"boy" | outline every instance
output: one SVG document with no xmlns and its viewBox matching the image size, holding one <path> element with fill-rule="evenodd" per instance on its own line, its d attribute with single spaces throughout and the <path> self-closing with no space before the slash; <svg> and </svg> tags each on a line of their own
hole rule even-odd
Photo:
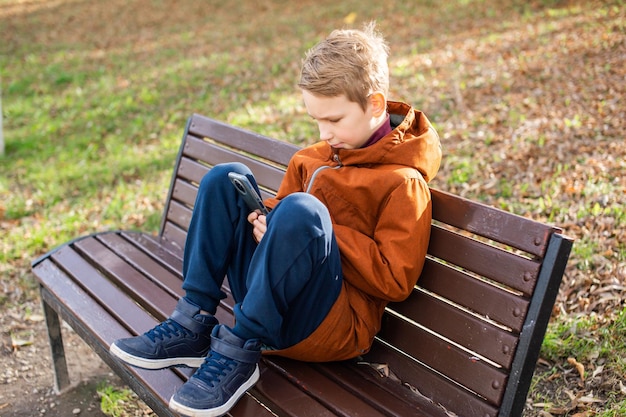
<svg viewBox="0 0 626 417">
<path fill-rule="evenodd" d="M 231 170 L 247 175 L 256 186 L 250 169 L 239 163 L 217 165 L 204 177 L 200 185 L 185 248 L 183 268 L 185 294 L 169 319 L 139 337 L 117 340 L 111 347 L 111 352 L 132 365 L 153 369 L 179 365 L 200 367 L 170 400 L 170 409 L 191 416 L 219 416 L 231 409 L 242 395 L 258 381 L 261 352 L 308 361 L 333 361 L 353 358 L 369 350 L 387 302 L 404 300 L 411 292 L 421 272 L 428 244 L 431 216 L 430 194 L 427 184 L 437 173 L 441 157 L 439 138 L 424 114 L 403 103 L 387 102 L 389 83 L 386 43 L 371 24 L 363 30 L 336 30 L 306 54 L 299 83 L 307 112 L 318 124 L 321 141 L 294 154 L 276 197 L 264 202 L 271 210 L 267 216 L 249 210 L 227 178 Z M 226 275 L 236 303 L 234 310 L 236 324 L 231 328 L 219 324 L 213 315 L 223 294 L 220 288 Z"/>
</svg>

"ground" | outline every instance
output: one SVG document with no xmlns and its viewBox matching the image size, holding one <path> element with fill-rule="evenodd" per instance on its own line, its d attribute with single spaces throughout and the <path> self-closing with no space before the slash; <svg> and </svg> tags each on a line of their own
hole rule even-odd
<svg viewBox="0 0 626 417">
<path fill-rule="evenodd" d="M 103 386 L 124 387 L 119 378 L 113 374 L 107 365 L 64 322 L 62 330 L 72 386 L 60 394 L 55 393 L 53 387 L 53 375 L 45 322 L 40 305 L 36 302 L 27 302 L 27 308 L 6 311 L 0 318 L 1 339 L 0 344 L 0 360 L 3 364 L 0 376 L 0 417 L 34 417 L 38 416 L 55 417 L 79 416 L 84 417 L 103 417 L 107 415 L 101 411 L 99 392 Z M 136 404 L 125 409 L 126 416 L 147 416 L 153 414 L 141 401 L 135 401 Z M 29 310 L 27 320 L 20 311 Z"/>
</svg>

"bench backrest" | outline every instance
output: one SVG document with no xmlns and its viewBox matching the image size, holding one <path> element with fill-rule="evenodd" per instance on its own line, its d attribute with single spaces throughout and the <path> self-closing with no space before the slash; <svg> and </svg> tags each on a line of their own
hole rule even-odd
<svg viewBox="0 0 626 417">
<path fill-rule="evenodd" d="M 559 229 L 444 192 L 432 189 L 433 222 L 427 262 L 413 294 L 405 302 L 389 304 L 380 333 L 365 361 L 386 365 L 406 385 L 458 415 L 485 416 L 520 416 L 524 404 L 542 342 L 571 246 L 571 240 L 561 234 Z M 183 248 L 199 181 L 214 164 L 239 160 L 251 168 L 265 197 L 274 193 L 280 183 L 289 159 L 299 148 L 294 145 L 278 141 L 198 115 L 192 115 L 187 125 L 162 222 L 161 239 L 179 250 Z"/>
</svg>

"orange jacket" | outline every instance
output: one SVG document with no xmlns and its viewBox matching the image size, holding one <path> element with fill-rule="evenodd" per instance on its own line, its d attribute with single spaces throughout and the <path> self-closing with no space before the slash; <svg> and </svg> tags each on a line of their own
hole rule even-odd
<svg viewBox="0 0 626 417">
<path fill-rule="evenodd" d="M 330 312 L 317 329 L 303 341 L 287 349 L 266 352 L 307 361 L 328 361 L 352 358 L 368 351 L 375 335 L 379 330 L 382 315 L 388 302 L 403 300 L 409 296 L 422 270 L 429 240 L 431 217 L 430 193 L 427 184 L 437 173 L 441 159 L 441 149 L 438 135 L 424 114 L 403 103 L 388 102 L 393 131 L 369 147 L 354 150 L 334 149 L 323 141 L 297 152 L 291 160 L 276 197 L 265 201 L 271 209 L 284 197 L 294 192 L 307 192 L 317 197 L 329 210 L 342 261 L 343 288 Z"/>
</svg>

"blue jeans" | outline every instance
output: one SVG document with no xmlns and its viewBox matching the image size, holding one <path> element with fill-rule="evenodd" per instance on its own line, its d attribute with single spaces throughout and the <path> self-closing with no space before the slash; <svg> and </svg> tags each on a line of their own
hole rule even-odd
<svg viewBox="0 0 626 417">
<path fill-rule="evenodd" d="M 256 188 L 256 182 L 250 170 L 240 162 L 214 166 L 201 181 L 186 241 L 183 268 L 183 288 L 186 292 L 186 298 L 211 314 L 215 314 L 218 304 L 225 295 L 220 288 L 226 275 L 236 303 L 234 308 L 235 324 L 232 332 L 244 339 L 258 338 L 267 345 L 280 349 L 292 346 L 309 336 L 325 318 L 338 296 L 342 285 L 341 261 L 328 210 L 317 198 L 305 193 L 295 193 L 284 198 L 267 216 L 267 230 L 259 245 L 254 241 L 252 225 L 246 220 L 250 211 L 227 177 L 228 172 L 234 171 L 248 176 Z"/>
</svg>

